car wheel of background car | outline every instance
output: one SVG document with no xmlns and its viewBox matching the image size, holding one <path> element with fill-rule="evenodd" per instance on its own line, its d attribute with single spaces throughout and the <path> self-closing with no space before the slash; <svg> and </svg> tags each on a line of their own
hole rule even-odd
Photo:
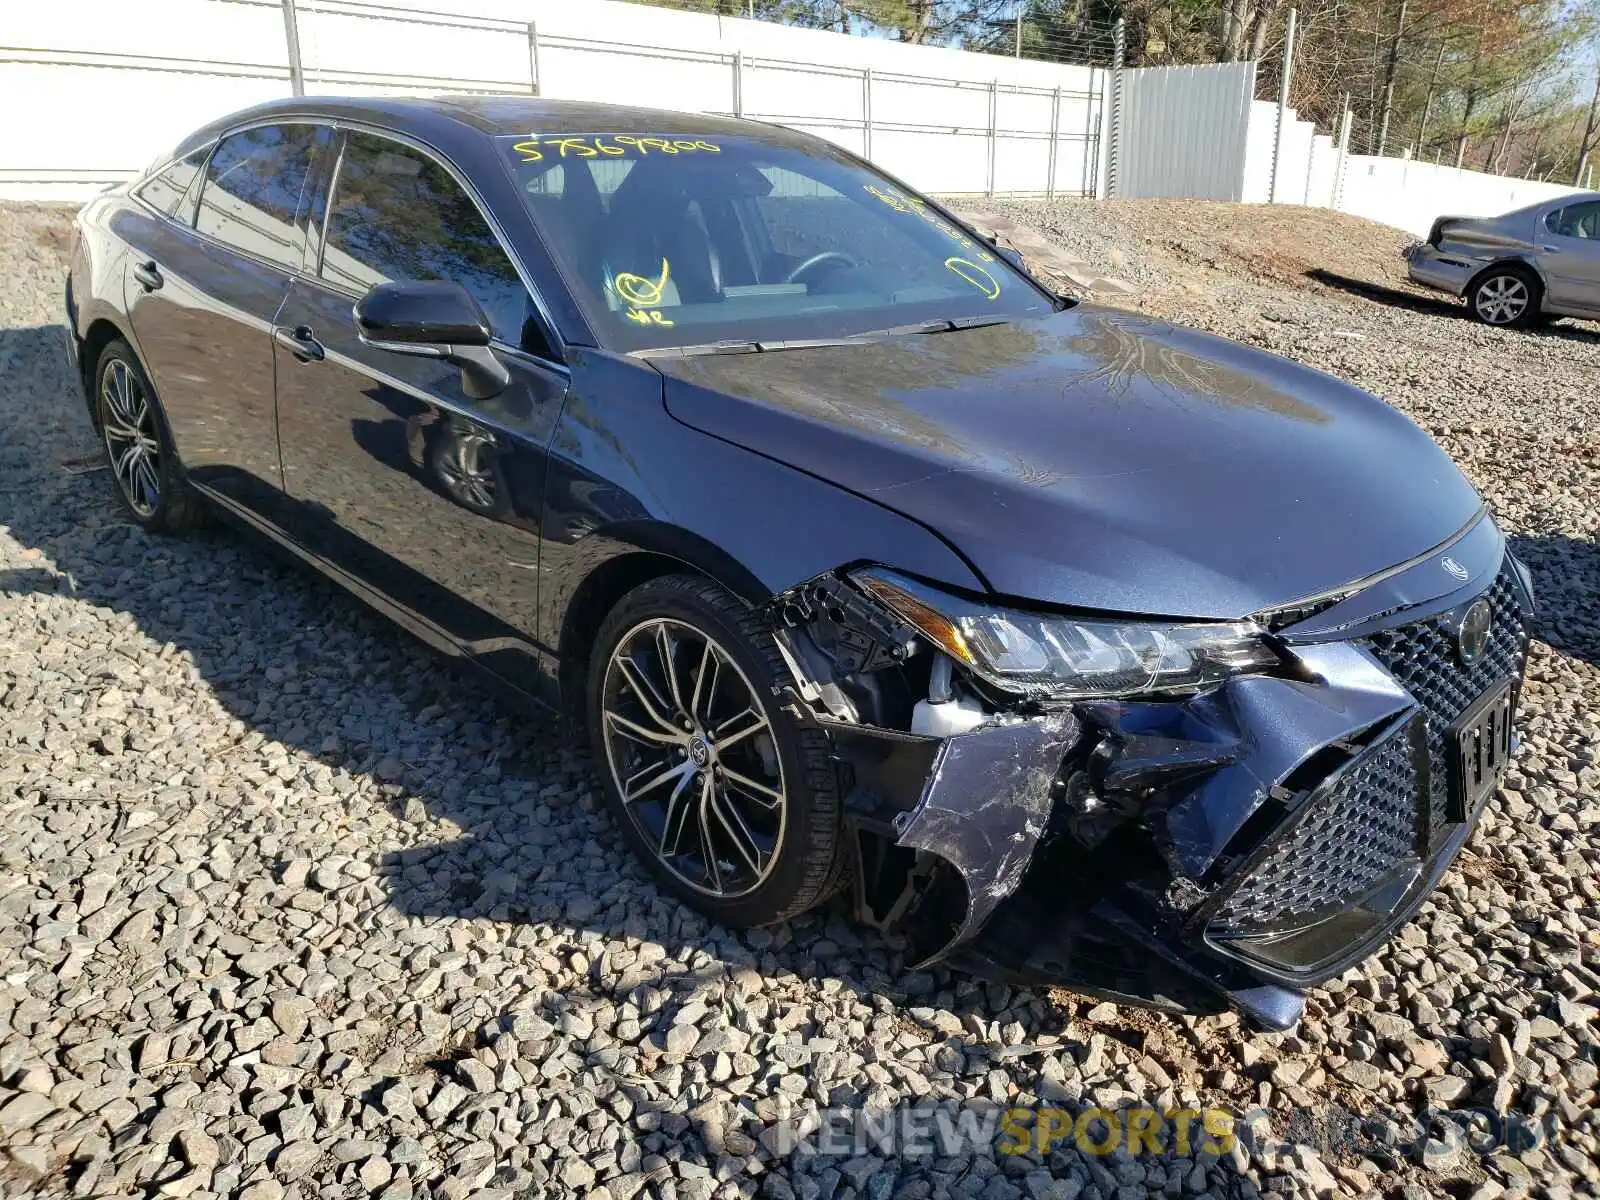
<svg viewBox="0 0 1600 1200">
<path fill-rule="evenodd" d="M 1493 268 L 1474 281 L 1469 291 L 1469 306 L 1474 316 L 1487 324 L 1504 327 L 1526 327 L 1534 323 L 1540 315 L 1541 285 L 1536 275 L 1528 269 L 1508 266 Z"/>
<path fill-rule="evenodd" d="M 675 574 L 645 583 L 625 596 L 607 617 L 596 639 L 589 670 L 586 709 L 594 754 L 609 804 L 630 845 L 668 890 L 728 926 L 750 926 L 777 922 L 814 906 L 838 886 L 843 862 L 839 785 L 824 735 L 800 726 L 774 703 L 774 688 L 790 678 L 770 633 L 727 591 L 705 578 Z"/>
<path fill-rule="evenodd" d="M 194 527 L 200 520 L 200 499 L 183 479 L 155 391 L 130 345 L 120 339 L 110 342 L 101 354 L 95 369 L 97 422 L 120 504 L 137 523 L 150 531 L 180 533 Z"/>
</svg>

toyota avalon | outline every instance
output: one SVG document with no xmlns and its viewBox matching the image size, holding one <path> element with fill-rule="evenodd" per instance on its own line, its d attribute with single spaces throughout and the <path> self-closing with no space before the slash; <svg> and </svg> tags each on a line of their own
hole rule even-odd
<svg viewBox="0 0 1600 1200">
<path fill-rule="evenodd" d="M 70 346 L 121 505 L 145 529 L 178 533 L 212 510 L 269 536 L 431 645 L 526 699 L 566 711 L 588 740 L 619 835 L 669 892 L 733 927 L 780 921 L 844 892 L 861 920 L 901 938 L 910 964 L 948 960 L 991 975 L 1193 1011 L 1229 1003 L 1271 1028 L 1294 1023 L 1307 990 L 1371 952 L 1420 905 L 1465 841 L 1507 766 L 1532 601 L 1528 580 L 1471 485 L 1414 423 L 1370 394 L 1281 358 L 1181 327 L 1058 296 L 946 209 L 835 145 L 775 126 L 696 115 L 520 98 L 345 99 L 275 101 L 208 125 L 82 211 L 65 294 Z"/>
</svg>

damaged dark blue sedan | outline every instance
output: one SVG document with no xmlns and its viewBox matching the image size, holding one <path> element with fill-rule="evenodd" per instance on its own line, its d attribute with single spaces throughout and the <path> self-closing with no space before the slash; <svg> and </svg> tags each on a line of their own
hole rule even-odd
<svg viewBox="0 0 1600 1200">
<path fill-rule="evenodd" d="M 861 920 L 903 936 L 911 963 L 955 960 L 987 974 L 1196 1011 L 1231 1002 L 1268 1027 L 1293 1024 L 1307 990 L 1369 953 L 1417 908 L 1467 838 L 1509 761 L 1532 602 L 1528 581 L 1470 484 L 1415 424 L 1372 396 L 1291 362 L 1190 330 L 1058 297 L 949 212 L 837 147 L 787 129 L 718 118 L 524 99 L 280 101 L 211 124 L 82 212 L 66 293 L 71 349 L 127 515 L 151 530 L 180 531 L 212 509 L 268 535 L 432 645 L 528 699 L 564 708 L 584 727 L 620 834 L 667 890 L 733 926 L 779 921 L 848 889 Z"/>
</svg>

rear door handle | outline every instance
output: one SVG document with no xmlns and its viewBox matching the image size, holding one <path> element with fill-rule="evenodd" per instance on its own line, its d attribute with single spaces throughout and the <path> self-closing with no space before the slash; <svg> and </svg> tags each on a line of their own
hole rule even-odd
<svg viewBox="0 0 1600 1200">
<path fill-rule="evenodd" d="M 1558 254 L 1563 253 L 1563 249 L 1559 246 L 1545 245 L 1542 248 L 1543 252 L 1551 254 Z"/>
<path fill-rule="evenodd" d="M 291 352 L 297 360 L 307 363 L 322 361 L 325 357 L 325 348 L 315 337 L 310 327 L 306 325 L 299 325 L 292 329 L 274 328 L 274 340 Z"/>
<path fill-rule="evenodd" d="M 131 273 L 146 292 L 152 292 L 161 288 L 164 283 L 164 279 L 154 260 L 134 265 Z"/>
</svg>

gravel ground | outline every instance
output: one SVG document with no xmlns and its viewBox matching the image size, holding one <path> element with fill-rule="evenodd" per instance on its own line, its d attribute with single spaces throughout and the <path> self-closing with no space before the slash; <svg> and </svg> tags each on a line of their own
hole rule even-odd
<svg viewBox="0 0 1600 1200">
<path fill-rule="evenodd" d="M 1251 1035 L 1229 1017 L 1182 1020 L 903 967 L 896 948 L 827 911 L 776 929 L 732 935 L 660 896 L 622 856 L 585 761 L 547 724 L 504 712 L 338 591 L 224 530 L 181 541 L 150 538 L 118 517 L 85 415 L 63 362 L 59 307 L 63 212 L 0 206 L 0 828 L 0 1191 L 79 1195 L 408 1196 L 492 1195 L 1067 1198 L 1221 1196 L 1595 1194 L 1600 934 L 1596 793 L 1600 788 L 1600 451 L 1594 414 L 1600 339 L 1572 324 L 1536 336 L 1489 331 L 1402 287 L 1391 258 L 1401 235 L 1330 214 L 1157 202 L 1002 206 L 1143 291 L 1128 302 L 1305 360 L 1370 388 L 1419 419 L 1482 488 L 1534 571 L 1544 607 L 1524 702 L 1524 747 L 1513 776 L 1440 893 L 1382 954 L 1317 994 L 1293 1035 Z M 792 1146 L 819 1105 L 1116 1104 L 1131 1099 L 1264 1110 L 1273 1132 L 1302 1131 L 1293 1148 L 1262 1138 L 1228 1156 L 1093 1157 L 1063 1144 L 1043 1156 L 819 1154 Z M 1542 1146 L 1464 1149 L 1442 1124 L 1422 1154 L 1313 1144 L 1303 1122 L 1347 1111 L 1413 1113 L 1429 1108 L 1511 1110 L 1558 1129 Z M 1366 289 L 1306 278 L 1320 268 L 1352 277 Z"/>
</svg>

